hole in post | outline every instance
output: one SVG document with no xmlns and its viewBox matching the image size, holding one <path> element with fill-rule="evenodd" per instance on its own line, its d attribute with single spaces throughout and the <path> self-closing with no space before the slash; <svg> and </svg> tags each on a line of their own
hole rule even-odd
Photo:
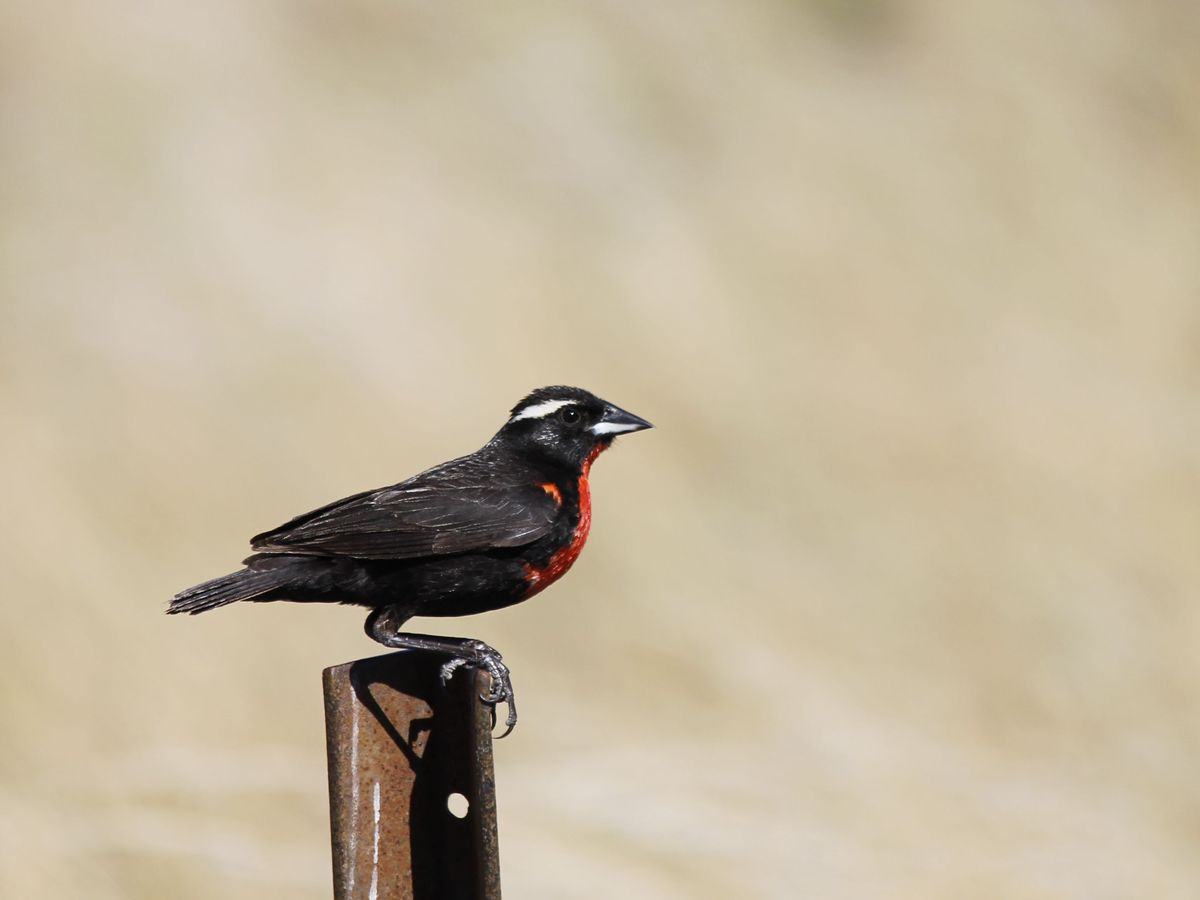
<svg viewBox="0 0 1200 900">
<path fill-rule="evenodd" d="M 447 799 L 447 807 L 451 814 L 457 818 L 461 819 L 467 816 L 469 809 L 469 801 L 463 794 L 456 792 L 450 794 Z"/>
</svg>

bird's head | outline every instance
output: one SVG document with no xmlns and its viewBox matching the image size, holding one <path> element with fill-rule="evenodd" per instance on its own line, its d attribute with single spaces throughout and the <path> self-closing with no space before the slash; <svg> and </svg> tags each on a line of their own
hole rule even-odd
<svg viewBox="0 0 1200 900">
<path fill-rule="evenodd" d="M 583 471 L 600 451 L 608 447 L 618 435 L 651 428 L 651 423 L 579 388 L 564 386 L 552 386 L 534 390 L 514 407 L 508 421 L 494 439 L 574 471 Z"/>
</svg>

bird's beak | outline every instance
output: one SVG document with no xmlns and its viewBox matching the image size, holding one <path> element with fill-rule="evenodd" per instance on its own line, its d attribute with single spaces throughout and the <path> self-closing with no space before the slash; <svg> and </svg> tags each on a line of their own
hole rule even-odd
<svg viewBox="0 0 1200 900">
<path fill-rule="evenodd" d="M 589 429 L 593 434 L 598 436 L 623 434 L 648 429 L 653 427 L 651 423 L 640 417 L 610 404 L 606 406 L 604 412 L 599 421 Z"/>
</svg>

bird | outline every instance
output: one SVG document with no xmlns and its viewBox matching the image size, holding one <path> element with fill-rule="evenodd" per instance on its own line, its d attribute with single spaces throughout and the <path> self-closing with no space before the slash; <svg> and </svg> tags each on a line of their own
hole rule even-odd
<svg viewBox="0 0 1200 900">
<path fill-rule="evenodd" d="M 498 651 L 481 641 L 412 633 L 401 629 L 413 617 L 465 616 L 508 607 L 540 593 L 564 575 L 578 558 L 589 535 L 592 517 L 589 475 L 593 462 L 620 435 L 653 428 L 650 422 L 580 388 L 560 385 L 537 388 L 515 405 L 500 430 L 477 451 L 434 466 L 394 485 L 358 493 L 308 512 L 250 539 L 253 554 L 243 561 L 243 568 L 179 592 L 169 601 L 168 614 L 196 614 L 240 601 L 328 602 L 370 607 L 364 629 L 371 638 L 390 648 L 434 651 L 448 657 L 440 672 L 444 683 L 462 666 L 484 668 L 492 678 L 491 690 L 480 698 L 496 712 L 497 704 L 507 704 L 505 737 L 516 726 L 517 714 L 510 672 Z"/>
</svg>

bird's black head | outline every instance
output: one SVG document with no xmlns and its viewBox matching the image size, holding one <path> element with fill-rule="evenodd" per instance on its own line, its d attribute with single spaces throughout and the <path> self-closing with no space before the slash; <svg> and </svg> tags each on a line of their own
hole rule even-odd
<svg viewBox="0 0 1200 900">
<path fill-rule="evenodd" d="M 599 452 L 609 446 L 617 435 L 652 428 L 649 422 L 597 397 L 586 390 L 565 386 L 551 386 L 533 391 L 513 408 L 510 419 L 493 439 L 518 448 L 525 452 L 574 471 L 582 471 Z"/>
</svg>

